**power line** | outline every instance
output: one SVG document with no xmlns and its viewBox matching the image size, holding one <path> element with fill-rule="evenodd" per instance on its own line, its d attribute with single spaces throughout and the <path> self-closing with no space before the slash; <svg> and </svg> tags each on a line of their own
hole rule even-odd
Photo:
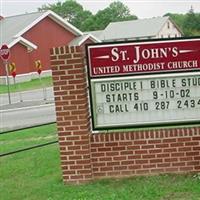
<svg viewBox="0 0 200 200">
<path fill-rule="evenodd" d="M 31 126 L 21 128 L 9 130 L 7 131 L 0 132 L 0 136 L 4 134 L 11 133 L 11 132 L 15 132 L 28 129 L 32 128 L 36 128 L 41 126 L 54 124 L 57 122 L 51 122 L 43 124 L 42 124 Z"/>
<path fill-rule="evenodd" d="M 25 151 L 32 150 L 33 149 L 42 147 L 53 144 L 58 143 L 58 140 L 54 141 L 52 141 L 50 142 L 37 145 L 22 149 L 21 149 L 14 151 L 9 152 L 1 154 L 0 153 L 0 157 L 2 157 L 14 154 Z"/>
</svg>

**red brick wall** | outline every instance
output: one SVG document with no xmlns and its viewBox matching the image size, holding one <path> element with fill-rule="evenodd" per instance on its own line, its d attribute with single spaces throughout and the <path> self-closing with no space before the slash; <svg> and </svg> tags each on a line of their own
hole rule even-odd
<svg viewBox="0 0 200 200">
<path fill-rule="evenodd" d="M 58 133 L 60 148 L 61 163 L 63 174 L 64 181 L 75 182 L 79 182 L 84 181 L 91 180 L 92 176 L 91 167 L 90 148 L 89 121 L 89 116 L 87 96 L 87 86 L 82 53 L 78 51 L 78 48 L 60 47 L 62 48 L 56 48 L 51 51 L 51 59 L 52 71 L 54 86 L 55 103 L 56 107 L 57 121 Z"/>
<path fill-rule="evenodd" d="M 169 129 L 146 131 L 125 132 L 105 134 L 97 134 L 91 135 L 91 149 L 92 169 L 94 177 L 111 176 L 139 175 L 148 174 L 152 174 L 176 172 L 194 172 L 200 170 L 200 128 L 193 128 L 183 129 L 179 129 Z"/>
<path fill-rule="evenodd" d="M 200 127 L 176 128 L 172 128 L 138 131 L 110 132 L 92 133 L 90 127 L 90 116 L 88 107 L 86 73 L 85 71 L 84 56 L 80 47 L 65 47 L 55 48 L 51 50 L 51 63 L 53 75 L 57 122 L 60 150 L 61 164 L 64 182 L 78 183 L 88 181 L 94 178 L 127 176 L 148 174 L 171 173 L 197 172 L 200 171 Z"/>
</svg>

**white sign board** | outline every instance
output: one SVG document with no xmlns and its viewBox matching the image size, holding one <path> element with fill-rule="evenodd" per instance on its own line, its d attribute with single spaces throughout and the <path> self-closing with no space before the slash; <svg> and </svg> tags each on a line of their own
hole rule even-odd
<svg viewBox="0 0 200 200">
<path fill-rule="evenodd" d="M 175 74 L 151 75 L 126 77 L 93 79 L 91 80 L 92 96 L 93 127 L 97 129 L 104 128 L 120 127 L 129 126 L 145 126 L 160 124 L 178 124 L 182 122 L 196 122 L 200 121 L 200 72 L 194 72 L 188 73 Z"/>
<path fill-rule="evenodd" d="M 200 37 L 196 38 L 182 38 L 159 40 L 131 41 L 127 42 L 98 44 L 89 44 L 86 46 L 88 73 L 89 81 L 92 122 L 93 130 L 108 129 L 127 127 L 140 127 L 149 126 L 172 125 L 194 123 L 200 123 Z"/>
</svg>

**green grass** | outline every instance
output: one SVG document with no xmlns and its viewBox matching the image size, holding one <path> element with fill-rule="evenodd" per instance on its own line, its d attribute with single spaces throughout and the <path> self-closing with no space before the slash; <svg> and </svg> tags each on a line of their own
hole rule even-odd
<svg viewBox="0 0 200 200">
<path fill-rule="evenodd" d="M 122 179 L 110 179 L 94 181 L 84 185 L 75 186 L 63 184 L 60 167 L 59 152 L 58 144 L 54 144 L 48 146 L 0 158 L 0 199 L 5 200 L 200 200 L 200 181 L 199 176 L 194 177 L 191 175 L 167 175 L 143 177 L 137 177 Z M 46 142 L 48 138 L 48 141 L 55 140 L 55 125 L 49 125 L 44 127 L 40 127 L 23 131 L 0 135 L 1 147 L 1 151 L 5 152 L 9 150 L 22 147 L 33 144 Z M 48 136 L 52 136 L 51 140 Z"/>
<path fill-rule="evenodd" d="M 10 87 L 10 92 L 14 92 L 30 90 L 37 89 L 44 87 L 48 87 L 52 86 L 52 77 L 43 77 L 45 78 L 41 78 L 41 82 L 39 78 L 37 79 L 33 79 L 33 80 L 21 83 L 16 83 L 16 85 L 11 84 Z M 2 94 L 7 93 L 8 89 L 7 90 L 7 85 L 0 85 L 0 94 Z"/>
<path fill-rule="evenodd" d="M 57 140 L 56 129 L 56 125 L 54 124 L 50 125 L 47 125 L 29 129 L 19 130 L 21 131 L 16 131 L 5 134 L 0 135 L 0 154 L 7 152 L 24 148 L 31 146 L 48 142 Z"/>
</svg>

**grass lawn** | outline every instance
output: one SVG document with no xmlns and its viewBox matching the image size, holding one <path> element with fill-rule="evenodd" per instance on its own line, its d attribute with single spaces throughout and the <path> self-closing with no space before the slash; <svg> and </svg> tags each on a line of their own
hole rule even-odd
<svg viewBox="0 0 200 200">
<path fill-rule="evenodd" d="M 56 125 L 54 124 L 50 124 L 52 125 L 46 125 L 34 128 L 15 131 L 5 134 L 0 135 L 0 154 L 16 150 L 39 144 L 46 143 L 48 142 L 57 140 L 56 129 Z"/>
<path fill-rule="evenodd" d="M 200 200 L 200 179 L 191 175 L 168 175 L 144 177 L 137 177 L 122 179 L 110 179 L 94 181 L 84 185 L 77 186 L 67 185 L 63 185 L 60 167 L 59 153 L 58 144 L 54 144 L 44 147 L 27 151 L 4 157 L 0 157 L 0 199 L 5 200 Z M 22 131 L 15 132 L 3 135 L 0 135 L 0 153 L 25 147 L 32 145 L 44 143 L 48 141 L 52 141 L 56 139 L 56 130 L 55 125 L 47 125 L 49 126 L 40 127 Z"/>
<path fill-rule="evenodd" d="M 52 77 L 43 77 L 45 78 L 41 78 L 41 82 L 39 78 L 37 79 L 33 79 L 33 80 L 21 83 L 16 83 L 16 85 L 10 85 L 10 92 L 14 92 L 30 90 L 37 89 L 44 87 L 48 87 L 52 86 Z M 7 85 L 0 85 L 0 94 L 2 94 L 7 93 Z M 41 84 L 42 82 L 42 86 Z"/>
</svg>

